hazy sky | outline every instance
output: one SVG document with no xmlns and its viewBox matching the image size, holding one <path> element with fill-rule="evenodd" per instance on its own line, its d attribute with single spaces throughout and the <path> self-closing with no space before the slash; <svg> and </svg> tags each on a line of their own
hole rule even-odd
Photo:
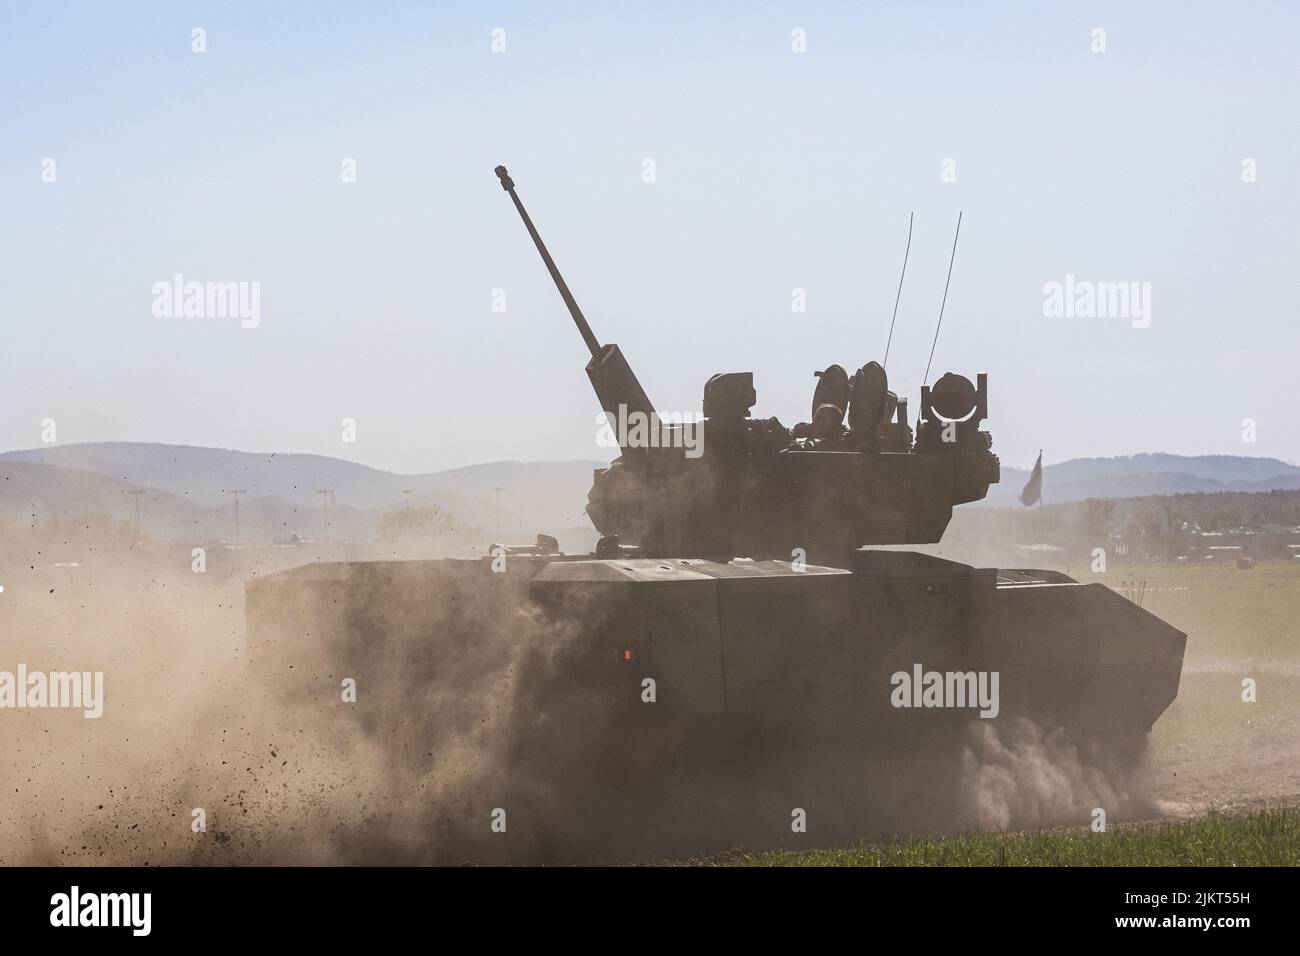
<svg viewBox="0 0 1300 956">
<path fill-rule="evenodd" d="M 888 371 L 914 410 L 937 317 L 958 209 L 965 213 L 934 371 L 989 372 L 993 446 L 1006 464 L 1145 451 L 1299 456 L 1300 4 L 1288 3 L 685 3 L 495 4 L 225 3 L 3 4 L 0 8 L 0 276 L 6 342 L 0 364 L 0 449 L 39 446 L 43 418 L 56 420 L 58 441 L 136 440 L 331 454 L 402 471 L 431 470 L 496 459 L 598 458 L 594 400 L 582 370 L 588 355 L 492 168 L 503 162 L 601 341 L 619 342 L 661 410 L 697 411 L 705 378 L 719 370 L 753 370 L 762 416 L 805 419 L 816 368 L 882 358 L 911 211 L 917 222 Z M 189 280 L 260 282 L 260 325 L 242 329 L 238 318 L 159 318 L 151 287 L 179 273 Z M 1044 284 L 1077 281 L 1150 283 L 1150 320 L 1044 316 Z M 342 442 L 341 419 L 356 419 L 356 443 Z M 806 289 L 807 312 L 791 311 L 793 289 Z M 192 52 L 194 28 L 206 30 L 206 53 Z M 1257 442 L 1242 442 L 1245 418 L 1256 421 Z M 505 290 L 505 313 L 492 311 L 493 289 Z M 1243 182 L 1243 160 L 1253 160 L 1256 182 Z"/>
</svg>

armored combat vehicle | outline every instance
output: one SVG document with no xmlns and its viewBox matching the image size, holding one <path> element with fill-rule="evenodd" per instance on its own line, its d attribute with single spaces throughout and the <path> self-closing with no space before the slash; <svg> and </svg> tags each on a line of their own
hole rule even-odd
<svg viewBox="0 0 1300 956">
<path fill-rule="evenodd" d="M 247 586 L 251 652 L 264 666 L 336 697 L 340 674 L 394 706 L 429 699 L 429 688 L 477 647 L 508 656 L 534 641 L 537 654 L 511 658 L 512 704 L 500 771 L 525 775 L 550 771 L 597 786 L 624 783 L 647 801 L 690 774 L 798 767 L 783 779 L 809 787 L 811 766 L 872 769 L 850 776 L 849 791 L 865 791 L 897 778 L 908 764 L 957 749 L 970 730 L 1026 719 L 1100 762 L 1131 762 L 1178 689 L 1186 635 L 1110 589 L 1047 570 L 978 568 L 891 546 L 939 543 L 956 505 L 980 500 L 1000 475 L 988 431 L 988 381 L 949 373 L 922 389 L 915 423 L 876 362 L 850 373 L 835 364 L 818 373 L 808 422 L 792 427 L 751 415 L 757 399 L 752 372 L 719 373 L 705 382 L 701 421 L 664 423 L 617 345 L 598 341 L 527 213 L 504 166 L 496 169 L 591 354 L 585 372 L 621 444 L 618 459 L 595 473 L 586 511 L 601 536 L 594 555 L 563 555 L 546 535 L 526 546 L 496 545 L 481 559 L 316 564 L 285 571 Z M 448 717 L 435 703 L 423 732 L 437 737 Z M 932 795 L 954 784 L 941 774 L 921 787 Z M 372 711 L 365 719 L 379 727 L 387 717 Z"/>
</svg>

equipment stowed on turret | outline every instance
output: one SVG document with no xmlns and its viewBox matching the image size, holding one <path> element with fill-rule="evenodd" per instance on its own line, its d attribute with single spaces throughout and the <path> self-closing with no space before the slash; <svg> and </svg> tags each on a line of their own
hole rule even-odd
<svg viewBox="0 0 1300 956">
<path fill-rule="evenodd" d="M 442 649 L 472 647 L 481 634 L 529 636 L 519 622 L 550 620 L 582 650 L 583 667 L 524 670 L 519 677 L 552 682 L 524 689 L 538 735 L 573 716 L 586 739 L 565 738 L 541 765 L 570 786 L 601 759 L 624 759 L 615 778 L 644 807 L 676 791 L 681 774 L 738 764 L 743 772 L 815 759 L 839 768 L 859 766 L 863 754 L 890 753 L 890 781 L 921 754 L 962 742 L 970 724 L 1030 718 L 1041 729 L 1130 761 L 1178 690 L 1185 635 L 1100 583 L 1082 584 L 1054 570 L 977 568 L 925 554 L 871 547 L 939 542 L 956 505 L 981 500 L 1000 473 L 987 431 L 988 382 L 949 373 L 922 389 L 915 432 L 881 365 L 870 361 L 851 374 L 836 364 L 818 373 L 808 422 L 791 427 L 750 414 L 758 399 L 750 371 L 716 374 L 705 383 L 697 456 L 682 442 L 639 443 L 622 432 L 619 458 L 595 474 L 587 512 L 602 537 L 596 555 L 561 555 L 553 539 L 479 559 L 310 565 L 251 582 L 247 602 L 251 652 L 269 671 L 322 682 L 344 672 L 387 702 L 426 648 L 430 671 Z M 656 411 L 617 345 L 599 343 L 501 166 L 495 172 L 513 201 L 590 353 L 586 370 L 600 406 L 612 421 Z M 933 672 L 956 694 L 988 676 L 1000 699 L 977 713 L 968 696 L 933 709 L 919 685 Z M 795 807 L 845 796 L 805 788 Z M 616 711 L 590 717 L 592 686 Z M 329 663 L 321 662 L 311 643 L 332 649 Z M 852 783 L 857 796 L 872 783 L 859 775 Z M 546 743 L 530 739 L 524 757 Z M 467 634 L 466 608 L 477 613 Z M 932 777 L 922 795 L 937 796 Z"/>
</svg>

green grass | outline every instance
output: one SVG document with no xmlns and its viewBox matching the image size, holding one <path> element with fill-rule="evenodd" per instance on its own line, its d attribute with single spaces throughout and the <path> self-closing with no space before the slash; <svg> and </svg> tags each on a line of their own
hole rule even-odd
<svg viewBox="0 0 1300 956">
<path fill-rule="evenodd" d="M 1278 808 L 1235 814 L 1214 813 L 1192 821 L 1123 825 L 1103 834 L 1087 831 L 1019 833 L 975 833 L 954 836 L 893 839 L 874 844 L 865 842 L 845 848 L 757 853 L 732 852 L 718 857 L 691 861 L 691 865 L 724 866 L 1295 866 L 1300 865 L 1300 808 Z"/>
<path fill-rule="evenodd" d="M 1193 661 L 1212 658 L 1297 660 L 1295 621 L 1300 612 L 1300 563 L 1262 562 L 1251 570 L 1237 570 L 1234 563 L 1185 567 L 1163 564 L 1113 565 L 1105 574 L 1094 574 L 1086 567 L 1071 568 L 1077 581 L 1117 586 L 1123 581 L 1147 581 L 1147 587 L 1142 606 L 1188 634 L 1187 659 Z"/>
</svg>

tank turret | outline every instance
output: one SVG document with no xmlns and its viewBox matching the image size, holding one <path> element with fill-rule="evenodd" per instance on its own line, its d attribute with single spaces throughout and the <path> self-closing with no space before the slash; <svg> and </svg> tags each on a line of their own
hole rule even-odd
<svg viewBox="0 0 1300 956">
<path fill-rule="evenodd" d="M 509 194 L 592 355 L 586 371 L 617 438 L 622 455 L 608 467 L 595 473 L 587 514 L 604 537 L 601 553 L 638 553 L 644 556 L 689 555 L 714 558 L 787 558 L 801 551 L 808 561 L 844 563 L 862 546 L 936 543 L 942 538 L 955 505 L 982 499 L 1000 474 L 990 435 L 979 427 L 987 415 L 987 377 L 981 372 L 975 384 L 951 371 L 922 390 L 915 440 L 907 418 L 907 402 L 890 391 L 884 367 L 872 361 L 850 376 L 837 364 L 819 373 L 809 422 L 788 429 L 775 418 L 759 419 L 750 416 L 757 399 L 751 372 L 717 374 L 705 384 L 702 421 L 667 424 L 662 422 L 617 345 L 600 345 L 525 210 L 504 166 L 495 171 Z"/>
</svg>

